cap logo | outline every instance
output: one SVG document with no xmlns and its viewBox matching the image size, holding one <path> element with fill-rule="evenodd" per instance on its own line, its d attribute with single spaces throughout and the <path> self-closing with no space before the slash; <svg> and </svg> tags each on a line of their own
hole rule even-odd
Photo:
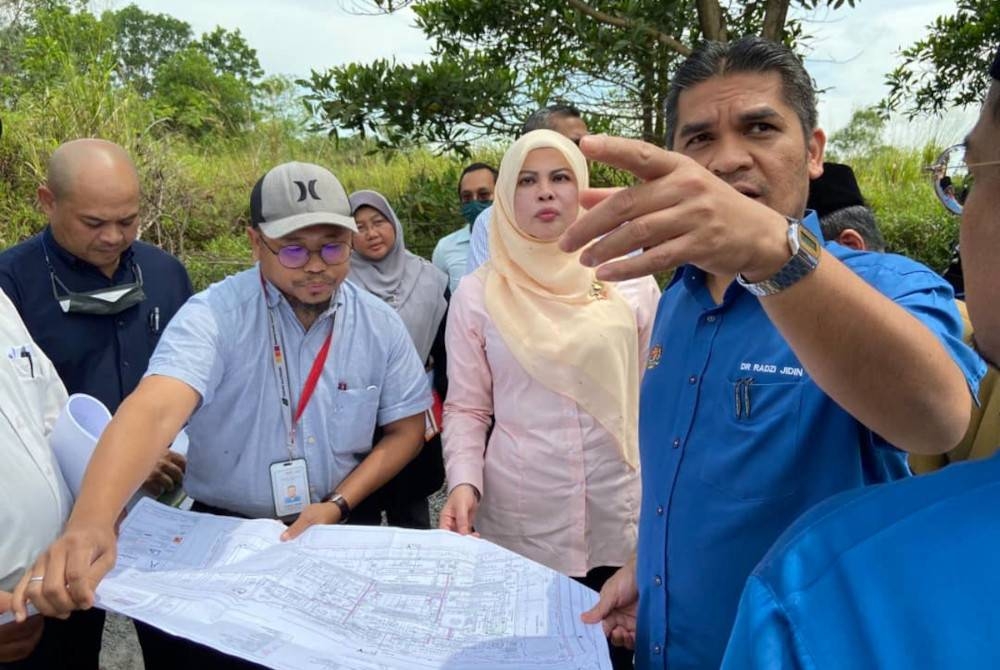
<svg viewBox="0 0 1000 670">
<path fill-rule="evenodd" d="M 308 183 L 294 179 L 294 183 L 299 187 L 299 196 L 296 202 L 301 202 L 306 199 L 307 195 L 316 200 L 322 200 L 315 191 L 316 179 L 308 180 Z"/>
</svg>

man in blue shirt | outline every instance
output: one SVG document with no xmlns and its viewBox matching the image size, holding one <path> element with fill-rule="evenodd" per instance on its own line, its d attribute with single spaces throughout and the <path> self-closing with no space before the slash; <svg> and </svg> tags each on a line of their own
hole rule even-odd
<svg viewBox="0 0 1000 670">
<path fill-rule="evenodd" d="M 1000 552 L 1000 456 L 986 461 L 953 465 L 938 473 L 883 486 L 841 494 L 812 509 L 783 535 L 748 579 L 724 661 L 725 668 L 816 668 L 820 667 L 887 668 L 995 668 L 1000 666 L 1000 572 L 995 561 Z M 1000 251 L 1000 78 L 1000 50 L 991 69 L 993 81 L 975 127 L 966 140 L 966 159 L 975 183 L 963 205 L 960 247 L 968 290 L 966 295 L 980 353 L 995 364 L 1000 358 L 1000 269 L 995 260 Z"/>
<path fill-rule="evenodd" d="M 0 254 L 0 288 L 10 297 L 33 338 L 51 360 L 69 393 L 86 393 L 100 399 L 112 413 L 137 386 L 166 324 L 193 292 L 185 269 L 176 258 L 156 247 L 136 240 L 140 226 L 140 186 L 135 166 L 124 150 L 114 143 L 96 139 L 80 139 L 65 143 L 54 151 L 48 163 L 46 181 L 37 190 L 38 199 L 49 223 L 42 232 Z M 75 650 L 66 667 L 97 668 L 104 620 L 102 610 L 74 614 L 69 621 L 50 620 L 37 654 L 41 658 L 47 648 Z M 183 478 L 184 457 L 167 451 L 144 486 L 154 494 L 173 487 Z M 139 624 L 140 639 L 149 669 L 155 666 L 157 633 Z M 31 668 L 31 658 L 18 667 Z"/>
<path fill-rule="evenodd" d="M 582 203 L 590 209 L 564 234 L 563 247 L 572 251 L 605 234 L 582 253 L 581 262 L 599 267 L 597 277 L 611 280 L 681 266 L 660 304 L 642 389 L 640 431 L 643 495 L 636 562 L 622 569 L 602 590 L 601 602 L 584 618 L 602 620 L 613 641 L 634 643 L 638 668 L 716 667 L 721 660 L 744 581 L 774 540 L 802 512 L 831 494 L 907 475 L 904 451 L 942 451 L 961 439 L 983 364 L 961 341 L 961 326 L 950 288 L 929 269 L 902 257 L 856 252 L 832 243 L 824 246 L 815 214 L 805 211 L 810 178 L 820 176 L 825 136 L 817 127 L 813 83 L 795 55 L 786 47 L 753 37 L 726 44 L 708 43 L 697 49 L 676 73 L 667 107 L 669 152 L 638 142 L 613 138 L 584 138 L 580 147 L 588 157 L 632 171 L 645 182 L 614 194 L 585 192 Z"/>
<path fill-rule="evenodd" d="M 392 477 L 416 455 L 423 443 L 425 410 L 432 404 L 429 383 L 407 330 L 391 306 L 344 280 L 348 273 L 352 234 L 357 232 L 346 193 L 336 177 L 317 165 L 289 162 L 272 169 L 257 182 L 250 197 L 251 226 L 248 233 L 258 265 L 230 277 L 191 298 L 169 324 L 138 388 L 122 405 L 101 438 L 66 531 L 37 562 L 32 573 L 46 579 L 25 584 L 28 596 L 41 612 L 50 616 L 93 605 L 94 587 L 113 565 L 116 542 L 114 524 L 118 512 L 154 464 L 157 455 L 186 422 L 190 441 L 184 489 L 197 501 L 193 509 L 253 518 L 281 518 L 293 523 L 282 539 L 293 539 L 311 525 L 346 522 L 353 508 Z M 245 663 L 184 643 L 172 667 L 248 667 Z M 382 428 L 382 440 L 371 446 L 376 425 Z M 299 501 L 285 499 L 293 484 Z"/>
<path fill-rule="evenodd" d="M 440 239 L 432 253 L 432 263 L 449 276 L 449 291 L 454 294 L 460 280 L 466 274 L 471 232 L 478 216 L 492 204 L 497 172 L 495 168 L 484 163 L 478 162 L 466 166 L 461 173 L 458 189 L 462 216 L 466 221 L 466 225 Z"/>
</svg>

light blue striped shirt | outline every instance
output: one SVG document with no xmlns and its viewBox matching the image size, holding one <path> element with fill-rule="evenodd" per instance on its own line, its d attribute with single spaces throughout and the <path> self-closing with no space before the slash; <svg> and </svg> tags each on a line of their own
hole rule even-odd
<svg viewBox="0 0 1000 670">
<path fill-rule="evenodd" d="M 441 238 L 435 247 L 432 256 L 432 263 L 449 276 L 449 290 L 453 295 L 456 290 L 459 282 L 465 275 L 468 262 L 468 251 L 470 244 L 470 226 L 467 224 L 461 228 Z"/>
<path fill-rule="evenodd" d="M 191 298 L 171 320 L 155 351 L 146 374 L 171 376 L 191 386 L 202 398 L 187 427 L 190 442 L 184 488 L 195 500 L 252 517 L 274 517 L 269 465 L 289 458 L 287 425 L 273 359 L 269 320 L 257 267 L 224 279 Z M 298 425 L 294 457 L 307 460 L 311 500 L 317 501 L 336 487 L 371 451 L 374 427 L 424 412 L 431 404 L 429 384 L 411 339 L 394 309 L 345 280 L 332 305 L 306 332 L 283 296 L 269 283 L 268 294 L 282 342 L 294 407 L 317 354 L 327 336 L 334 313 L 336 317 L 331 349 L 314 393 Z"/>
</svg>

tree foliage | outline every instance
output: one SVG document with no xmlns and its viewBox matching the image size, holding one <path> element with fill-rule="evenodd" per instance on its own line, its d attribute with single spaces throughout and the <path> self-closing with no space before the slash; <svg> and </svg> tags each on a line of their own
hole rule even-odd
<svg viewBox="0 0 1000 670">
<path fill-rule="evenodd" d="M 874 107 L 855 110 L 847 126 L 830 135 L 828 146 L 828 155 L 831 160 L 841 160 L 857 158 L 864 155 L 872 156 L 884 146 L 883 139 L 883 134 L 886 122 L 885 117 Z"/>
<path fill-rule="evenodd" d="M 253 117 L 253 99 L 256 83 L 263 74 L 255 52 L 239 32 L 218 28 L 195 41 L 190 24 L 165 14 L 152 14 L 132 5 L 97 16 L 86 10 L 86 2 L 59 0 L 6 0 L 0 30 L 0 100 L 15 109 L 25 93 L 43 91 L 74 73 L 129 90 L 150 101 L 168 126 L 198 138 L 212 132 L 241 130 Z"/>
<path fill-rule="evenodd" d="M 351 131 L 373 136 L 385 146 L 431 141 L 441 148 L 467 153 L 478 138 L 513 134 L 530 111 L 542 105 L 568 101 L 581 108 L 592 126 L 662 142 L 665 130 L 663 106 L 674 66 L 701 38 L 726 39 L 729 35 L 767 34 L 795 45 L 803 39 L 801 22 L 786 20 L 789 6 L 805 8 L 852 6 L 856 0 L 746 0 L 725 3 L 709 0 L 353 0 L 353 10 L 392 12 L 406 6 L 414 12 L 418 26 L 433 43 L 433 61 L 412 66 L 383 61 L 367 64 L 352 64 L 318 73 L 300 83 L 309 89 L 313 108 L 329 132 Z"/>
<path fill-rule="evenodd" d="M 939 113 L 952 106 L 963 106 L 980 102 L 988 86 L 988 71 L 993 57 L 1000 43 L 1000 4 L 994 0 L 958 0 L 955 14 L 938 17 L 928 28 L 929 34 L 901 52 L 902 63 L 885 77 L 891 91 L 881 105 L 888 110 L 901 110 L 911 117 L 930 112 Z"/>
</svg>

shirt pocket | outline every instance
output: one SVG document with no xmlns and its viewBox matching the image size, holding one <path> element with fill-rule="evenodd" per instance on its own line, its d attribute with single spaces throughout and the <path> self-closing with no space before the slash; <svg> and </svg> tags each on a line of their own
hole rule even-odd
<svg viewBox="0 0 1000 670">
<path fill-rule="evenodd" d="M 701 480 L 739 500 L 766 500 L 792 495 L 801 488 L 805 462 L 808 458 L 808 445 L 800 444 L 799 423 L 802 398 L 802 382 L 762 382 L 748 377 L 729 381 L 723 387 L 720 429 L 714 432 L 719 437 L 706 447 L 700 474 Z"/>
<path fill-rule="evenodd" d="M 378 387 L 370 386 L 364 388 L 336 391 L 334 409 L 330 431 L 334 452 L 341 454 L 354 454 L 362 459 L 372 449 L 380 396 Z"/>
</svg>

